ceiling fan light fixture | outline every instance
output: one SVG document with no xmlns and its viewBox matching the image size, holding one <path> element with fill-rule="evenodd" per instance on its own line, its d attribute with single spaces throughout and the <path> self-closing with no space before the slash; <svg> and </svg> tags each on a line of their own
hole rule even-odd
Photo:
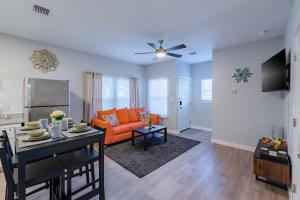
<svg viewBox="0 0 300 200">
<path fill-rule="evenodd" d="M 166 52 L 162 51 L 158 52 L 157 52 L 156 56 L 157 54 L 157 57 L 161 57 L 159 58 L 166 56 Z"/>
<path fill-rule="evenodd" d="M 160 48 L 156 50 L 156 53 L 157 57 L 161 58 L 165 56 L 166 56 L 167 52 L 162 48 Z"/>
</svg>

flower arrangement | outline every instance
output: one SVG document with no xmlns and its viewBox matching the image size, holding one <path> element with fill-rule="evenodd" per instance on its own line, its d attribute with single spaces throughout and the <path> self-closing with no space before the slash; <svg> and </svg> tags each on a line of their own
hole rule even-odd
<svg viewBox="0 0 300 200">
<path fill-rule="evenodd" d="M 51 118 L 57 120 L 61 120 L 65 117 L 65 113 L 59 110 L 55 110 L 57 111 L 52 112 L 50 115 Z"/>
<path fill-rule="evenodd" d="M 148 118 L 148 122 L 151 123 L 152 123 L 153 119 L 153 118 L 149 113 L 147 117 Z"/>
<path fill-rule="evenodd" d="M 147 114 L 147 119 L 149 123 L 149 128 L 152 128 L 152 124 L 153 118 L 150 113 L 149 111 Z"/>
</svg>

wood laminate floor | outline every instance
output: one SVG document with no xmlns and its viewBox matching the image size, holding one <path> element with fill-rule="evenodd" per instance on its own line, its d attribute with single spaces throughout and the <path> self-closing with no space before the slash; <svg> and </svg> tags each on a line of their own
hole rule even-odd
<svg viewBox="0 0 300 200">
<path fill-rule="evenodd" d="M 151 173 L 140 179 L 110 159 L 105 156 L 105 191 L 107 200 L 263 200 L 288 200 L 288 195 L 286 191 L 276 188 L 261 182 L 256 181 L 252 171 L 252 153 L 247 151 L 240 150 L 220 145 L 212 144 L 210 141 L 211 137 L 210 133 L 190 129 L 180 134 L 181 136 L 201 141 L 202 143 L 196 146 L 177 158 Z M 2 173 L 0 173 L 0 200 L 4 199 L 5 180 Z M 48 199 L 47 192 L 44 191 L 27 199 Z M 80 184 L 84 183 L 84 175 L 74 181 L 74 188 Z"/>
</svg>

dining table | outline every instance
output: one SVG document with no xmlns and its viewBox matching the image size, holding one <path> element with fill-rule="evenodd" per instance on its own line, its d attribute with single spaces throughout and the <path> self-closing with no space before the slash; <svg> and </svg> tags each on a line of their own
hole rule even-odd
<svg viewBox="0 0 300 200">
<path fill-rule="evenodd" d="M 16 155 L 18 162 L 17 168 L 18 172 L 18 200 L 26 200 L 26 186 L 25 182 L 26 178 L 26 163 L 36 160 L 45 158 L 66 152 L 74 151 L 78 149 L 83 148 L 91 144 L 99 143 L 99 187 L 89 192 L 84 194 L 81 199 L 89 199 L 95 196 L 99 195 L 99 199 L 105 199 L 104 188 L 104 137 L 105 133 L 97 129 L 91 128 L 88 134 L 84 134 L 72 135 L 72 137 L 68 137 L 68 134 L 61 134 L 61 137 L 54 139 L 50 138 L 49 140 L 44 143 L 37 142 L 36 145 L 32 144 L 28 145 L 29 146 L 23 145 L 23 141 L 19 141 L 25 133 L 18 128 L 16 128 L 15 133 L 15 147 Z"/>
</svg>

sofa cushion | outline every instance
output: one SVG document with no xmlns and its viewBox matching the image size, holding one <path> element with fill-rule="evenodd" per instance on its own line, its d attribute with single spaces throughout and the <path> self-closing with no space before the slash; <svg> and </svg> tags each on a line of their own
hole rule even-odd
<svg viewBox="0 0 300 200">
<path fill-rule="evenodd" d="M 116 112 L 116 108 L 112 108 L 114 109 L 99 111 L 97 111 L 98 117 L 98 119 L 103 120 L 104 120 L 103 115 L 108 115 Z"/>
<path fill-rule="evenodd" d="M 144 127 L 149 125 L 148 124 L 147 122 L 136 122 L 128 124 L 131 128 L 132 129 Z"/>
<path fill-rule="evenodd" d="M 126 108 L 122 109 L 118 109 L 116 110 L 118 117 L 119 123 L 122 124 L 127 124 L 131 121 L 129 121 L 128 109 Z"/>
<path fill-rule="evenodd" d="M 132 109 L 128 109 L 129 121 L 131 122 L 135 122 L 139 121 L 139 120 L 136 113 L 136 109 L 134 108 L 130 108 Z"/>
<path fill-rule="evenodd" d="M 116 126 L 112 128 L 112 133 L 115 135 L 121 134 L 127 132 L 131 131 L 131 128 L 129 124 L 125 124 L 117 126 Z"/>
</svg>

